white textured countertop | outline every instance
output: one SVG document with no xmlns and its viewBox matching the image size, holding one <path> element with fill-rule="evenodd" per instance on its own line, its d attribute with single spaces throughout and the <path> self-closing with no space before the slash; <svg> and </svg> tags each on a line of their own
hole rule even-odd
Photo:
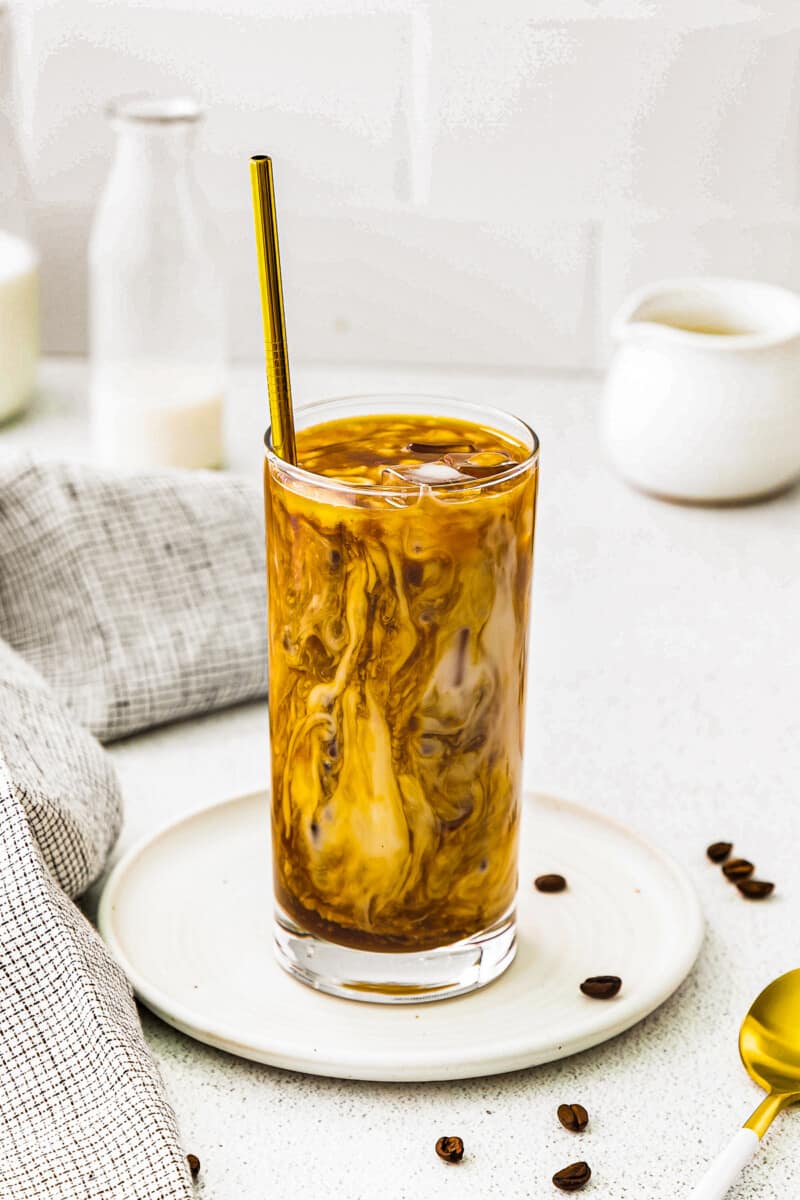
<svg viewBox="0 0 800 1200">
<path fill-rule="evenodd" d="M 543 441 L 535 572 L 526 774 L 529 786 L 592 806 L 627 822 L 682 863 L 698 887 L 709 928 L 697 967 L 678 993 L 650 1018 L 606 1045 L 553 1065 L 500 1077 L 436 1085 L 365 1084 L 290 1074 L 244 1062 L 197 1044 L 144 1013 L 144 1026 L 177 1112 L 186 1146 L 203 1160 L 198 1196 L 216 1200 L 273 1200 L 297 1196 L 350 1200 L 485 1200 L 556 1196 L 550 1175 L 576 1158 L 589 1160 L 594 1176 L 584 1195 L 643 1200 L 681 1197 L 761 1097 L 738 1063 L 738 1023 L 755 995 L 770 979 L 800 963 L 800 488 L 766 505 L 706 511 L 665 505 L 628 490 L 602 464 L 594 427 L 599 381 L 582 377 L 313 366 L 294 370 L 295 400 L 356 391 L 424 390 L 458 395 L 512 409 L 530 421 Z M 127 797 L 126 824 L 117 854 L 147 832 L 198 806 L 265 786 L 267 774 L 266 706 L 256 704 L 155 732 L 111 748 Z M 88 458 L 83 364 L 52 360 L 42 366 L 40 395 L 28 417 L 0 431 L 0 454 L 16 448 Z M 730 1194 L 736 1200 L 770 1200 L 800 1194 L 800 1113 L 780 1116 L 754 1163 Z M 239 369 L 233 375 L 228 412 L 230 466 L 260 476 L 264 386 L 260 369 Z M 707 842 L 730 839 L 778 888 L 771 900 L 748 904 L 704 859 Z M 554 1107 L 577 1100 L 590 1110 L 591 1129 L 579 1139 L 560 1129 Z M 438 1162 L 432 1144 L 444 1133 L 462 1136 L 467 1156 L 458 1168 Z"/>
</svg>

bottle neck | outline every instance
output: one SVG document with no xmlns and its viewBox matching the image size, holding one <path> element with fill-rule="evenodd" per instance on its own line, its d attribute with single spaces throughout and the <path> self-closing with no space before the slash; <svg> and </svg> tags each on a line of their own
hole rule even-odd
<svg viewBox="0 0 800 1200">
<path fill-rule="evenodd" d="M 196 131 L 194 125 L 186 122 L 159 125 L 141 122 L 120 122 L 117 126 L 117 138 L 115 166 L 134 170 L 142 176 L 161 174 L 165 177 L 173 176 L 191 176 Z"/>
</svg>

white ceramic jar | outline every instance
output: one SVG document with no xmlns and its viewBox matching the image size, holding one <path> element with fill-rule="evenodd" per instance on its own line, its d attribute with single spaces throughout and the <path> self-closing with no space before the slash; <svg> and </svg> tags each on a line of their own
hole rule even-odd
<svg viewBox="0 0 800 1200">
<path fill-rule="evenodd" d="M 39 256 L 31 238 L 31 199 L 29 185 L 16 131 L 11 91 L 12 67 L 11 29 L 5 4 L 0 0 L 0 423 L 20 413 L 24 408 L 33 390 L 39 353 Z"/>
<path fill-rule="evenodd" d="M 33 389 L 39 353 L 39 306 L 38 255 L 33 246 L 27 239 L 0 228 L 0 422 L 18 414 L 24 407 Z"/>
<path fill-rule="evenodd" d="M 607 376 L 602 417 L 602 433 L 609 458 L 620 474 L 635 486 L 666 498 L 687 502 L 708 503 L 747 501 L 782 490 L 800 476 L 800 296 L 784 289 L 752 281 L 723 278 L 665 280 L 642 288 L 627 299 L 612 327 L 617 347 Z"/>
</svg>

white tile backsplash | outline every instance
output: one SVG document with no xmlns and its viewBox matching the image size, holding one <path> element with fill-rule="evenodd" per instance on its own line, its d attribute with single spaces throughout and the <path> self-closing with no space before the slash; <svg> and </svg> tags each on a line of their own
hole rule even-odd
<svg viewBox="0 0 800 1200">
<path fill-rule="evenodd" d="M 274 156 L 291 349 L 296 357 L 574 367 L 603 361 L 608 315 L 629 287 L 659 275 L 710 270 L 753 275 L 800 287 L 800 1 L 692 0 L 495 0 L 314 0 L 13 0 L 23 133 L 35 193 L 43 266 L 44 344 L 50 350 L 82 352 L 86 345 L 85 247 L 92 210 L 108 168 L 114 139 L 101 113 L 110 97 L 135 92 L 195 94 L 209 107 L 196 166 L 225 238 L 230 271 L 232 348 L 238 358 L 262 353 L 246 164 L 251 152 Z"/>
<path fill-rule="evenodd" d="M 82 204 L 97 195 L 107 170 L 114 138 L 102 115 L 107 101 L 114 96 L 139 93 L 196 95 L 208 109 L 199 168 L 212 204 L 229 204 L 249 155 L 266 149 L 286 162 L 285 202 L 311 191 L 323 202 L 329 192 L 356 200 L 392 198 L 396 155 L 394 137 L 397 103 L 408 57 L 409 17 L 394 13 L 332 13 L 301 18 L 254 12 L 248 17 L 200 6 L 189 12 L 186 5 L 71 0 L 55 5 L 36 1 L 24 10 L 27 25 L 28 69 L 36 78 L 26 97 L 25 133 L 36 191 L 47 202 Z"/>
<path fill-rule="evenodd" d="M 387 210 L 363 207 L 324 215 L 287 213 L 281 228 L 288 327 L 294 342 L 308 358 L 370 361 L 526 365 L 534 363 L 547 367 L 588 366 L 592 324 L 590 276 L 594 233 L 587 223 L 538 222 L 509 234 L 496 224 L 440 218 L 411 208 Z M 255 276 L 250 296 L 237 311 L 241 319 L 256 319 Z"/>
<path fill-rule="evenodd" d="M 703 206 L 761 211 L 797 201 L 800 175 L 800 10 L 794 30 L 775 18 L 700 29 L 651 20 L 537 21 L 515 17 L 505 21 L 479 0 L 462 0 L 460 11 L 471 17 L 452 24 L 446 4 L 438 8 L 434 31 L 434 73 L 438 118 L 433 200 L 440 210 L 486 215 L 496 211 L 534 214 L 542 209 L 601 215 L 618 206 L 641 206 L 663 212 Z"/>
</svg>

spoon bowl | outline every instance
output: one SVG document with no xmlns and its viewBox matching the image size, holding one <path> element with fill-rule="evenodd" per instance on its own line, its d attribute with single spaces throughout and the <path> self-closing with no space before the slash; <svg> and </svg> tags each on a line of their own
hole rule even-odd
<svg viewBox="0 0 800 1200">
<path fill-rule="evenodd" d="M 739 1040 L 739 1049 L 743 1064 L 751 1077 L 767 1092 L 793 1093 L 800 1097 L 800 969 L 796 969 L 776 979 L 763 990 L 753 1003 L 742 1024 Z"/>
<path fill-rule="evenodd" d="M 711 1165 L 703 1179 L 692 1194 L 692 1200 L 720 1200 L 751 1158 L 775 1116 L 788 1106 L 800 1101 L 800 969 L 795 969 L 776 979 L 763 990 L 752 1004 L 742 1024 L 739 1037 L 739 1052 L 746 1071 L 768 1094 L 728 1145 Z"/>
</svg>

